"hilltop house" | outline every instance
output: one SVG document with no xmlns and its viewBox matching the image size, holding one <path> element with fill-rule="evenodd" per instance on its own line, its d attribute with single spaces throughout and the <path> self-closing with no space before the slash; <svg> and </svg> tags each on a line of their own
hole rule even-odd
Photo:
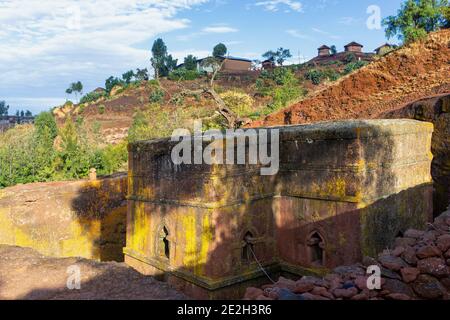
<svg viewBox="0 0 450 320">
<path fill-rule="evenodd" d="M 331 48 L 325 45 L 322 45 L 322 46 L 318 48 L 318 56 L 320 57 L 325 56 L 329 56 L 330 54 L 330 52 Z"/>
<path fill-rule="evenodd" d="M 245 72 L 251 70 L 252 61 L 248 59 L 236 57 L 228 56 L 226 57 L 218 57 L 217 59 L 221 60 L 223 63 L 221 71 L 224 72 Z M 200 72 L 205 72 L 209 73 L 213 72 L 212 68 L 203 66 L 202 62 L 208 58 L 197 59 L 197 70 Z M 184 66 L 184 63 L 177 66 L 178 69 Z"/>
<path fill-rule="evenodd" d="M 364 46 L 354 41 L 344 46 L 344 51 L 332 55 L 330 51 L 332 51 L 330 47 L 326 45 L 322 45 L 322 46 L 318 48 L 318 55 L 312 59 L 308 62 L 317 65 L 325 64 L 329 62 L 335 61 L 339 61 L 344 62 L 347 60 L 349 55 L 354 55 L 357 60 L 364 61 L 372 61 L 374 54 L 372 53 L 366 53 L 362 51 Z"/>
<path fill-rule="evenodd" d="M 362 53 L 362 51 L 363 45 L 362 45 L 354 41 L 344 46 L 345 50 L 345 52 Z"/>
</svg>

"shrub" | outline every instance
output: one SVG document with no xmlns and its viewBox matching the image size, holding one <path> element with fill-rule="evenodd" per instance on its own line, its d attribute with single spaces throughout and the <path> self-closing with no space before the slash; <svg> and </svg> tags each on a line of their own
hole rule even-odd
<svg viewBox="0 0 450 320">
<path fill-rule="evenodd" d="M 188 121 L 188 116 L 182 108 L 177 108 L 173 110 L 167 110 L 167 108 L 163 108 L 157 104 L 152 104 L 145 110 L 140 110 L 136 112 L 133 118 L 133 122 L 129 130 L 128 137 L 128 142 L 133 142 L 141 140 L 146 140 L 164 137 L 169 137 L 172 133 L 174 129 L 185 127 L 187 126 L 186 121 Z"/>
<path fill-rule="evenodd" d="M 313 69 L 306 72 L 305 77 L 305 79 L 309 80 L 315 85 L 319 85 L 324 77 L 325 76 L 324 73 L 319 70 L 315 69 Z"/>
<path fill-rule="evenodd" d="M 105 105 L 101 104 L 103 105 L 101 105 L 97 108 L 99 108 L 99 114 L 104 114 L 105 112 L 105 108 L 106 110 Z"/>
<path fill-rule="evenodd" d="M 183 81 L 190 80 L 194 80 L 200 77 L 200 73 L 195 70 L 189 70 L 185 68 L 180 68 L 175 70 L 174 70 L 169 74 L 168 79 L 170 80 L 177 81 L 181 80 Z"/>
<path fill-rule="evenodd" d="M 263 71 L 258 79 L 257 78 L 256 85 L 257 90 L 260 94 L 272 96 L 272 101 L 262 112 L 265 114 L 275 111 L 285 106 L 290 102 L 297 99 L 305 93 L 304 89 L 300 86 L 298 81 L 293 72 L 287 68 L 277 68 L 271 72 L 269 71 Z"/>
<path fill-rule="evenodd" d="M 152 91 L 149 97 L 149 102 L 153 104 L 153 103 L 160 104 L 164 101 L 165 92 L 161 89 L 157 88 L 156 89 Z"/>
<path fill-rule="evenodd" d="M 344 58 L 345 63 L 348 64 L 354 62 L 358 61 L 357 60 L 357 58 L 355 54 L 353 53 L 347 53 Z"/>
<path fill-rule="evenodd" d="M 248 94 L 240 92 L 234 90 L 230 90 L 220 94 L 220 96 L 225 103 L 227 107 L 234 111 L 239 117 L 246 116 L 252 112 L 252 107 L 254 102 L 252 98 Z"/>
<path fill-rule="evenodd" d="M 177 106 L 181 106 L 183 105 L 185 100 L 183 95 L 179 93 L 175 93 L 171 98 L 169 102 L 174 105 Z"/>
<path fill-rule="evenodd" d="M 345 67 L 344 72 L 345 74 L 349 74 L 355 71 L 368 64 L 367 62 L 363 61 L 359 61 L 351 63 L 350 63 Z"/>
<path fill-rule="evenodd" d="M 319 85 L 323 80 L 327 79 L 330 81 L 335 81 L 340 78 L 340 74 L 338 72 L 333 69 L 329 68 L 327 68 L 322 70 L 316 69 L 312 69 L 305 73 L 305 79 L 310 80 L 315 85 Z"/>
<path fill-rule="evenodd" d="M 94 102 L 101 98 L 105 96 L 105 93 L 95 92 L 91 92 L 87 94 L 80 99 L 80 104 L 88 103 L 90 102 Z"/>
</svg>

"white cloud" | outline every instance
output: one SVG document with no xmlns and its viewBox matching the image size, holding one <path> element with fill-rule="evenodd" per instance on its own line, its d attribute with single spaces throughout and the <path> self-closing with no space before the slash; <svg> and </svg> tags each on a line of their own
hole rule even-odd
<svg viewBox="0 0 450 320">
<path fill-rule="evenodd" d="M 296 38 L 308 40 L 312 40 L 313 39 L 309 36 L 300 32 L 300 31 L 294 29 L 290 29 L 285 31 L 292 36 Z"/>
<path fill-rule="evenodd" d="M 211 51 L 205 50 L 189 49 L 185 49 L 187 50 L 177 51 L 171 52 L 174 58 L 178 59 L 178 64 L 184 63 L 183 62 L 185 57 L 191 54 L 195 57 L 200 58 L 198 59 L 203 58 L 211 55 Z"/>
<path fill-rule="evenodd" d="M 265 8 L 265 10 L 275 12 L 279 10 L 279 7 L 283 5 L 288 7 L 291 10 L 298 12 L 303 12 L 303 7 L 302 3 L 298 1 L 286 0 L 272 0 L 270 1 L 261 1 L 256 3 L 255 6 L 261 6 Z"/>
<path fill-rule="evenodd" d="M 238 32 L 238 30 L 234 28 L 226 26 L 210 26 L 203 29 L 201 30 L 205 33 L 231 33 Z"/>
<path fill-rule="evenodd" d="M 340 36 L 335 35 L 329 32 L 321 30 L 321 29 L 316 28 L 312 28 L 313 31 L 320 34 L 324 35 L 332 39 L 336 39 L 334 40 L 340 39 Z"/>
<path fill-rule="evenodd" d="M 215 25 L 211 25 L 204 28 L 200 31 L 178 36 L 177 35 L 177 40 L 182 41 L 189 41 L 195 38 L 209 34 L 219 34 L 234 33 L 240 31 L 237 29 L 229 26 L 225 24 L 213 24 Z"/>
<path fill-rule="evenodd" d="M 159 34 L 188 27 L 190 21 L 175 17 L 180 11 L 208 2 L 207 0 L 81 0 L 76 2 L 72 0 L 0 0 L 0 18 L 2 45 L 0 53 L 0 95 L 5 95 L 8 89 L 26 85 L 33 88 L 58 87 L 63 82 L 87 79 L 92 81 L 102 79 L 113 74 L 120 74 L 130 68 L 149 66 L 149 48 L 143 49 L 143 45 Z"/>
<path fill-rule="evenodd" d="M 338 21 L 338 23 L 346 25 L 353 25 L 359 22 L 361 20 L 353 17 L 341 17 Z"/>
</svg>

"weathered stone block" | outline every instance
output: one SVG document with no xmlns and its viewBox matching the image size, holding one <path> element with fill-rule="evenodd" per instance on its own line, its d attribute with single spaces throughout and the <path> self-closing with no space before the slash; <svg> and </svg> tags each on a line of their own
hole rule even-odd
<svg viewBox="0 0 450 320">
<path fill-rule="evenodd" d="M 292 274 L 318 273 L 341 264 L 350 264 L 361 260 L 363 255 L 371 255 L 393 244 L 398 235 L 410 228 L 422 228 L 432 217 L 432 187 L 430 171 L 432 156 L 430 151 L 433 125 L 411 120 L 374 120 L 333 122 L 280 128 L 280 170 L 275 176 L 260 176 L 260 165 L 173 165 L 170 155 L 175 144 L 167 139 L 136 143 L 129 146 L 129 201 L 126 255 L 133 265 L 142 264 L 166 274 L 171 282 L 202 297 L 230 297 L 230 288 L 241 288 L 244 283 L 264 276 L 258 262 L 273 272 L 282 271 Z"/>
</svg>

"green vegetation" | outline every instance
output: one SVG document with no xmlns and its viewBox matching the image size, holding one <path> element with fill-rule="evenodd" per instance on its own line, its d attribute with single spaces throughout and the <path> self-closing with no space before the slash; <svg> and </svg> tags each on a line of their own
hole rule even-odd
<svg viewBox="0 0 450 320">
<path fill-rule="evenodd" d="M 169 74 L 168 79 L 171 80 L 175 81 L 186 80 L 194 80 L 200 77 L 201 75 L 196 69 L 192 70 L 187 69 L 186 67 L 182 67 L 174 70 Z"/>
<path fill-rule="evenodd" d="M 161 89 L 157 87 L 151 92 L 151 93 L 149 97 L 149 102 L 153 104 L 161 104 L 163 101 L 164 103 L 165 92 Z"/>
<path fill-rule="evenodd" d="M 218 57 L 224 57 L 227 53 L 227 47 L 222 43 L 218 43 L 213 49 L 213 57 L 217 58 Z"/>
<path fill-rule="evenodd" d="M 153 139 L 170 136 L 175 129 L 189 127 L 187 123 L 190 117 L 189 116 L 188 111 L 181 108 L 177 108 L 170 110 L 163 108 L 157 104 L 150 104 L 147 109 L 142 111 L 140 110 L 135 113 L 132 125 L 129 130 L 128 142 L 133 142 L 143 140 Z"/>
<path fill-rule="evenodd" d="M 427 33 L 438 30 L 443 27 L 449 27 L 449 0 L 406 0 L 402 5 L 396 16 L 390 16 L 383 20 L 383 24 L 386 28 L 385 30 L 387 38 L 391 38 L 396 36 L 405 43 L 409 43 L 425 37 Z"/>
<path fill-rule="evenodd" d="M 268 60 L 276 62 L 279 66 L 282 66 L 283 64 L 287 59 L 292 57 L 292 54 L 291 54 L 289 49 L 280 48 L 275 51 L 270 50 L 263 54 L 262 57 L 266 58 Z"/>
<path fill-rule="evenodd" d="M 100 99 L 101 98 L 106 96 L 106 93 L 102 92 L 90 92 L 83 96 L 80 100 L 80 104 L 88 103 L 90 102 L 94 102 Z"/>
<path fill-rule="evenodd" d="M 87 176 L 90 168 L 96 168 L 100 175 L 110 174 L 117 171 L 127 161 L 126 143 L 104 147 L 100 147 L 100 142 L 89 139 L 82 118 L 78 118 L 75 124 L 69 117 L 62 128 L 58 130 L 55 120 L 50 112 L 43 112 L 36 117 L 35 125 L 20 125 L 1 134 L 0 145 L 0 188 L 14 185 L 20 183 L 42 182 L 55 180 L 78 179 Z"/>
<path fill-rule="evenodd" d="M 345 75 L 346 74 L 349 74 L 359 69 L 368 64 L 366 61 L 358 61 L 354 62 L 347 64 L 344 70 Z"/>
<path fill-rule="evenodd" d="M 78 94 L 80 94 L 81 95 L 83 90 L 83 86 L 81 82 L 80 81 L 76 81 L 78 82 L 71 83 L 69 87 L 66 91 L 66 92 L 68 95 L 75 94 L 76 99 L 78 99 Z"/>
<path fill-rule="evenodd" d="M 8 104 L 7 106 L 5 101 L 0 101 L 0 117 L 3 116 L 7 116 L 8 114 L 9 106 Z"/>
<path fill-rule="evenodd" d="M 291 102 L 303 96 L 306 92 L 300 85 L 298 80 L 289 68 L 277 68 L 272 71 L 263 71 L 256 82 L 256 88 L 259 94 L 272 97 L 272 102 L 270 103 L 263 109 L 262 114 L 268 114 L 287 106 Z M 253 114 L 253 117 L 258 117 L 261 113 L 257 113 Z"/>
<path fill-rule="evenodd" d="M 197 58 L 194 56 L 190 54 L 184 58 L 184 67 L 186 70 L 193 71 L 197 70 Z"/>
<path fill-rule="evenodd" d="M 159 77 L 164 77 L 168 75 L 172 70 L 174 70 L 177 64 L 177 60 L 173 59 L 172 55 L 169 55 L 167 51 L 167 47 L 162 39 L 158 38 L 153 44 L 152 49 L 152 53 L 151 64 L 154 69 L 155 73 L 155 78 L 159 80 Z"/>
<path fill-rule="evenodd" d="M 314 69 L 308 70 L 305 74 L 305 79 L 309 80 L 315 85 L 319 85 L 323 81 L 327 79 L 330 81 L 335 81 L 340 78 L 340 74 L 336 71 L 335 70 L 328 68 L 324 68 L 326 69 Z"/>
<path fill-rule="evenodd" d="M 331 56 L 332 55 L 336 55 L 337 53 L 337 49 L 335 45 L 332 45 L 330 49 Z"/>
</svg>

